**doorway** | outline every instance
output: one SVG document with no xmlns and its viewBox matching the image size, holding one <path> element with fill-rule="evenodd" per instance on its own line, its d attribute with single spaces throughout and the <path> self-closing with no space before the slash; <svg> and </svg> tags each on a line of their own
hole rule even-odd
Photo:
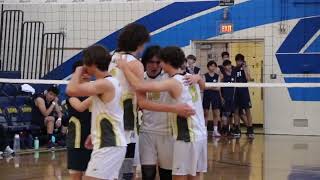
<svg viewBox="0 0 320 180">
<path fill-rule="evenodd" d="M 208 40 L 206 41 L 194 41 L 195 53 L 197 60 L 197 64 L 201 69 L 201 74 L 207 73 L 207 68 L 206 66 L 208 61 L 213 60 L 219 65 L 222 65 L 223 61 L 221 55 L 221 53 L 225 51 L 229 52 L 231 61 L 233 65 L 236 65 L 235 61 L 235 57 L 239 52 L 245 56 L 245 60 L 248 66 L 253 80 L 252 82 L 261 83 L 263 82 L 263 70 L 264 48 L 264 40 Z M 264 105 L 263 98 L 263 88 L 249 88 L 252 106 L 253 124 L 263 126 L 264 122 L 264 118 L 263 105 Z M 211 115 L 209 117 L 213 118 Z"/>
</svg>

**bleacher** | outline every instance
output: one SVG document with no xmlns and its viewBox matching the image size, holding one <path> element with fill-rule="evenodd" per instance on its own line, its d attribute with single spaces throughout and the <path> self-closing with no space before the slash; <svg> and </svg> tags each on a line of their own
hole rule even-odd
<svg viewBox="0 0 320 180">
<path fill-rule="evenodd" d="M 20 85 L 10 84 L 0 84 L 0 124 L 6 129 L 8 133 L 7 135 L 9 139 L 10 143 L 12 143 L 13 138 L 15 134 L 19 134 L 29 138 L 35 137 L 39 137 L 43 134 L 39 126 L 31 124 L 32 118 L 32 95 L 30 94 L 21 92 Z"/>
</svg>

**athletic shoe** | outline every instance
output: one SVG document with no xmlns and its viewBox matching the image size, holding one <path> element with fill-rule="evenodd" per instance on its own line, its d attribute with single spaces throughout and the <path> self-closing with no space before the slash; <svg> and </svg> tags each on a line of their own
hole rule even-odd
<svg viewBox="0 0 320 180">
<path fill-rule="evenodd" d="M 227 131 L 227 137 L 232 138 L 233 138 L 234 134 L 234 130 L 232 129 L 231 129 Z"/>
<path fill-rule="evenodd" d="M 248 134 L 248 138 L 250 139 L 254 139 L 254 137 L 255 139 L 254 134 Z"/>
<path fill-rule="evenodd" d="M 254 139 L 254 131 L 252 125 L 251 127 L 247 127 L 247 137 L 250 139 Z"/>
<path fill-rule="evenodd" d="M 7 146 L 4 153 L 8 154 L 9 155 L 13 155 L 15 153 L 14 150 L 11 149 L 10 146 Z"/>
<path fill-rule="evenodd" d="M 3 153 L 4 152 L 0 151 L 0 159 L 2 157 Z"/>
<path fill-rule="evenodd" d="M 237 139 L 241 137 L 241 131 L 239 127 L 237 126 L 234 130 L 234 135 L 233 133 L 234 138 L 238 138 Z"/>
<path fill-rule="evenodd" d="M 51 139 L 48 143 L 47 147 L 48 149 L 52 149 L 55 148 L 56 144 L 52 142 L 51 143 Z"/>
<path fill-rule="evenodd" d="M 67 146 L 66 145 L 66 142 L 63 140 L 61 140 L 57 142 L 58 146 L 63 147 Z"/>
<path fill-rule="evenodd" d="M 215 137 L 220 137 L 222 135 L 217 131 L 213 131 L 213 132 L 212 136 Z"/>
</svg>

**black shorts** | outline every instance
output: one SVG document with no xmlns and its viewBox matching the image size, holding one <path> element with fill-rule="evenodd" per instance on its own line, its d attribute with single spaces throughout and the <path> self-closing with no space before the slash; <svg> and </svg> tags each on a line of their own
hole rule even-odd
<svg viewBox="0 0 320 180">
<path fill-rule="evenodd" d="M 135 154 L 135 149 L 136 143 L 129 143 L 131 144 L 127 144 L 127 146 L 125 158 L 134 158 Z"/>
<path fill-rule="evenodd" d="M 235 109 L 235 103 L 233 99 L 224 99 L 224 104 L 222 106 L 222 112 L 223 114 L 230 113 L 230 114 L 234 113 Z"/>
<path fill-rule="evenodd" d="M 88 164 L 90 160 L 92 150 L 84 149 L 69 149 L 69 147 L 67 151 L 68 157 L 67 155 L 68 164 L 68 168 L 69 170 L 82 171 L 86 171 Z"/>
<path fill-rule="evenodd" d="M 237 88 L 235 96 L 235 103 L 237 108 L 242 109 L 250 109 L 252 106 L 250 97 L 249 90 L 248 88 Z"/>
<path fill-rule="evenodd" d="M 221 99 L 219 94 L 208 94 L 210 95 L 204 94 L 203 99 L 203 109 L 208 110 L 210 109 L 210 105 L 212 109 L 220 109 L 222 105 Z"/>
<path fill-rule="evenodd" d="M 41 129 L 41 130 L 46 131 L 47 129 L 47 125 L 45 123 L 45 119 L 43 116 L 42 118 L 37 120 L 38 121 L 33 121 L 32 124 L 35 125 L 39 126 Z M 57 121 L 58 117 L 53 116 L 55 119 L 54 125 L 56 121 Z"/>
</svg>

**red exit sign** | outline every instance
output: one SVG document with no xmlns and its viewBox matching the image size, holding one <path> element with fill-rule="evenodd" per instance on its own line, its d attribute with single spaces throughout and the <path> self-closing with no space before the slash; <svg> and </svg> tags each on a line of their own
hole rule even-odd
<svg viewBox="0 0 320 180">
<path fill-rule="evenodd" d="M 233 24 L 229 23 L 223 23 L 221 24 L 220 25 L 220 34 L 231 33 L 233 32 Z"/>
</svg>

